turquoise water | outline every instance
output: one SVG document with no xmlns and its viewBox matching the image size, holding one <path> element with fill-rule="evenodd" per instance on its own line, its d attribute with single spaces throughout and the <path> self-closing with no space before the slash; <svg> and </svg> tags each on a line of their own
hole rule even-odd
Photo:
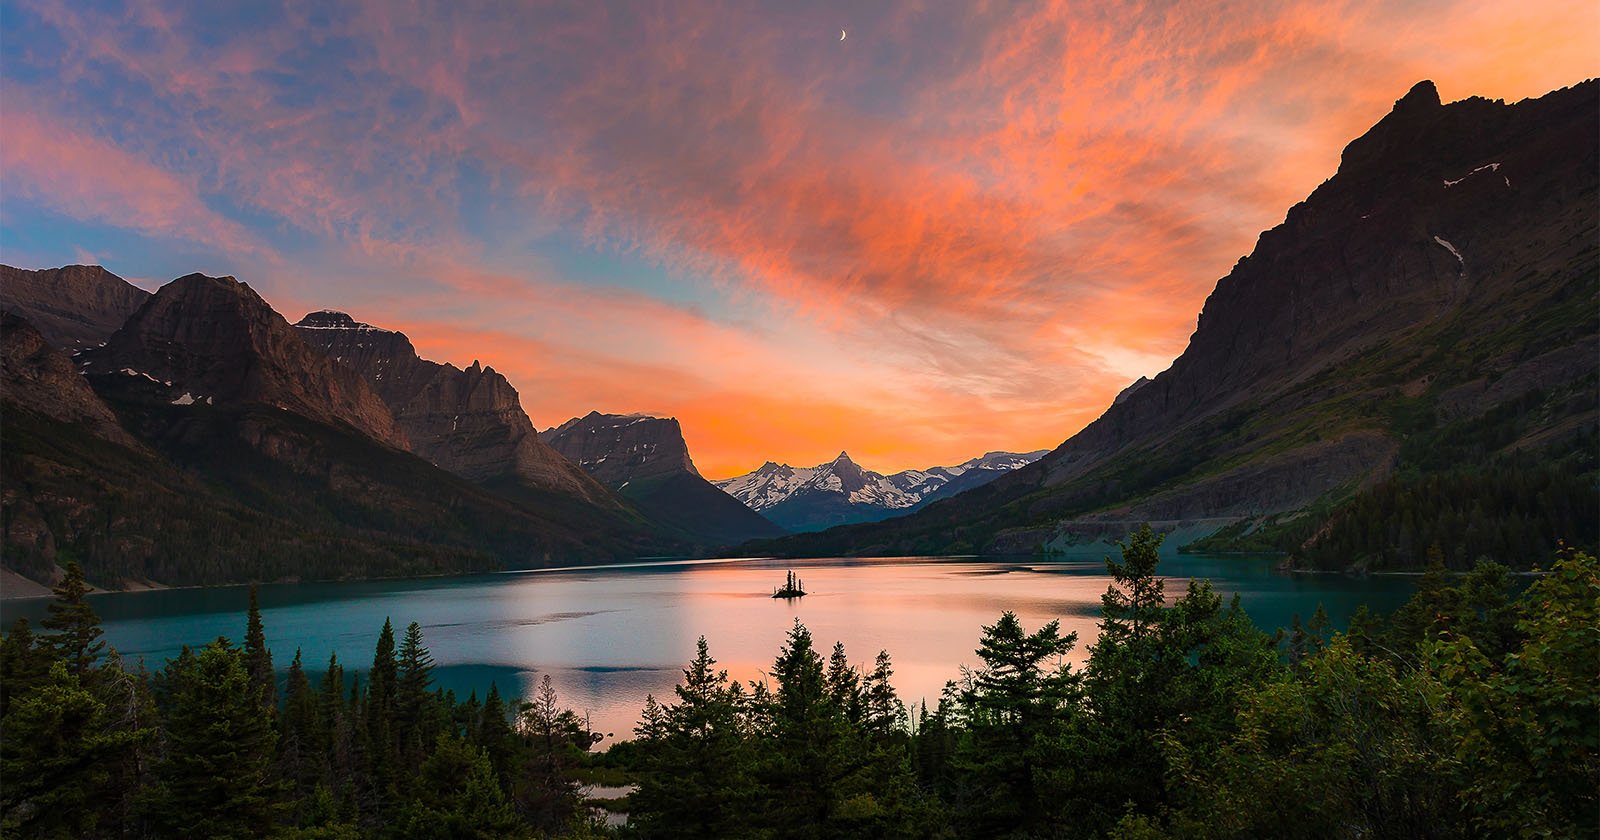
<svg viewBox="0 0 1600 840">
<path fill-rule="evenodd" d="M 1030 629 L 1055 618 L 1080 638 L 1070 660 L 1081 661 L 1094 638 L 1100 597 L 1109 583 L 1100 553 L 1066 557 L 725 560 L 563 569 L 405 581 L 278 584 L 260 588 L 264 626 L 278 668 L 285 670 L 298 647 L 312 674 L 321 674 L 331 651 L 347 666 L 370 666 L 373 644 L 386 616 L 400 632 L 411 620 L 421 624 L 440 684 L 462 695 L 496 682 L 503 694 L 527 696 L 541 675 L 550 674 L 566 705 L 589 714 L 597 730 L 627 737 L 647 694 L 669 696 L 700 635 L 706 635 L 712 653 L 734 678 L 759 681 L 797 617 L 809 627 L 824 650 L 840 639 L 854 662 L 868 666 L 881 648 L 891 653 L 902 699 L 932 701 L 963 664 L 973 666 L 980 627 L 1013 609 Z M 1412 587 L 1411 579 L 1289 575 L 1274 571 L 1274 558 L 1173 554 L 1161 562 L 1169 594 L 1181 594 L 1189 577 L 1209 578 L 1226 597 L 1238 593 L 1255 622 L 1267 629 L 1288 625 L 1294 613 L 1307 618 L 1321 602 L 1339 625 L 1362 603 L 1386 612 L 1404 602 Z M 130 661 L 157 668 L 185 644 L 200 645 L 222 634 L 237 643 L 244 633 L 245 587 L 97 594 L 90 599 L 104 621 L 105 637 Z M 768 597 L 791 567 L 804 581 L 808 596 L 789 602 Z M 16 616 L 43 617 L 43 600 L 0 602 L 0 618 L 7 627 Z"/>
</svg>

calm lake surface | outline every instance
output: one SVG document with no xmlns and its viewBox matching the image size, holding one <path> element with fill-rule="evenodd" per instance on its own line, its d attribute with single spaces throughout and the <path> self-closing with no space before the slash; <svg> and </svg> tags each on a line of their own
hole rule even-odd
<svg viewBox="0 0 1600 840">
<path fill-rule="evenodd" d="M 565 705 L 589 714 L 596 730 L 628 738 L 647 693 L 669 698 L 699 635 L 706 635 L 712 655 L 738 680 L 761 679 L 797 617 L 809 627 L 824 655 L 839 640 L 857 665 L 870 666 L 880 648 L 890 652 L 902 700 L 935 702 L 942 685 L 973 664 L 981 625 L 993 623 L 1003 610 L 1015 611 L 1030 631 L 1052 618 L 1080 636 L 1071 660 L 1081 662 L 1096 636 L 1099 600 L 1109 583 L 1101 551 L 1066 557 L 839 559 L 690 561 L 548 570 L 426 580 L 268 585 L 259 590 L 266 633 L 278 669 L 285 670 L 298 648 L 315 680 L 334 651 L 346 667 L 367 668 L 384 617 L 393 619 L 398 636 L 409 621 L 419 622 L 436 664 L 436 682 L 462 696 L 496 682 L 503 694 L 527 696 L 544 673 L 550 674 Z M 1170 554 L 1161 561 L 1168 595 L 1182 594 L 1189 578 L 1210 579 L 1226 598 L 1237 592 L 1256 624 L 1268 629 L 1288 625 L 1296 613 L 1308 618 L 1320 602 L 1340 626 L 1363 602 L 1384 613 L 1404 602 L 1413 587 L 1411 578 L 1284 574 L 1274 571 L 1275 558 Z M 243 637 L 247 589 L 232 587 L 94 595 L 91 601 L 104 621 L 105 637 L 130 661 L 157 668 L 186 644 L 198 646 L 222 634 L 237 643 Z M 19 615 L 36 622 L 45 612 L 45 600 L 0 602 L 0 618 L 7 626 Z M 769 597 L 792 567 L 804 581 L 808 596 L 792 602 Z"/>
</svg>

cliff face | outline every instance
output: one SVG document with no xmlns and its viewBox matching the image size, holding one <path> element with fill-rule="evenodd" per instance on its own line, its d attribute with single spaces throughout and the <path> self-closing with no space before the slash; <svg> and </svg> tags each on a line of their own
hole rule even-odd
<svg viewBox="0 0 1600 840">
<path fill-rule="evenodd" d="M 1346 147 L 1338 172 L 1264 234 L 1209 295 L 1187 348 L 1162 374 L 1127 388 L 1102 416 L 1035 464 L 906 519 L 788 544 L 798 552 L 927 551 L 945 549 L 1031 550 L 1087 523 L 1125 528 L 1141 520 L 1228 522 L 1333 503 L 1384 479 L 1393 469 L 1442 470 L 1458 454 L 1479 459 L 1525 449 L 1563 454 L 1596 427 L 1600 238 L 1595 209 L 1600 188 L 1600 83 L 1592 81 L 1513 105 L 1476 98 L 1442 105 L 1432 83 L 1418 83 L 1375 127 Z"/>
<path fill-rule="evenodd" d="M 113 413 L 92 389 L 65 352 L 51 345 L 32 324 L 13 312 L 0 313 L 0 390 L 8 403 L 60 423 L 82 425 L 98 437 L 127 446 L 135 446 L 134 439 L 122 429 Z"/>
<path fill-rule="evenodd" d="M 420 358 L 405 334 L 358 322 L 345 313 L 324 311 L 309 314 L 294 326 L 302 337 L 327 357 L 359 374 L 383 399 L 406 434 L 413 452 L 446 470 L 474 482 L 514 480 L 540 490 L 569 495 L 606 508 L 619 508 L 616 498 L 591 476 L 542 442 L 522 406 L 516 389 L 500 374 L 475 362 L 465 370 Z"/>
<path fill-rule="evenodd" d="M 253 289 L 231 277 L 216 278 L 193 273 L 165 285 L 116 331 L 103 347 L 87 350 L 80 357 L 86 373 L 97 376 L 142 377 L 170 388 L 174 400 L 207 401 L 211 404 L 260 404 L 282 409 L 325 423 L 346 425 L 376 440 L 403 449 L 408 441 L 385 404 L 359 376 L 313 349 Z"/>
<path fill-rule="evenodd" d="M 676 473 L 699 475 L 691 460 L 680 424 L 675 418 L 659 418 L 643 415 L 613 415 L 593 412 L 540 433 L 540 437 L 555 449 L 610 487 L 632 480 L 643 480 Z"/>
<path fill-rule="evenodd" d="M 130 284 L 100 266 L 74 265 L 42 270 L 24 270 L 0 264 L 0 308 L 14 311 L 26 318 L 48 342 L 58 347 L 70 349 L 93 346 L 106 340 L 150 297 L 149 293 Z"/>
<path fill-rule="evenodd" d="M 1294 386 L 1311 374 L 1470 308 L 1480 330 L 1505 326 L 1572 280 L 1572 276 L 1538 269 L 1573 264 L 1592 243 L 1597 85 L 1593 82 L 1513 105 L 1475 98 L 1443 106 L 1431 82 L 1421 82 L 1397 102 L 1393 111 L 1345 150 L 1338 173 L 1288 212 L 1284 223 L 1262 234 L 1253 253 L 1240 261 L 1208 297 L 1188 347 L 1169 369 L 1124 398 L 1048 457 L 1030 479 L 1056 486 L 1082 474 L 1122 448 Z M 1499 311 L 1481 304 L 1492 299 L 1506 303 Z"/>
<path fill-rule="evenodd" d="M 645 515 L 667 527 L 683 532 L 708 547 L 783 534 L 784 530 L 701 477 L 692 462 L 679 422 L 674 418 L 660 418 L 643 415 L 615 415 L 592 412 L 539 434 L 549 445 L 634 504 Z"/>
</svg>

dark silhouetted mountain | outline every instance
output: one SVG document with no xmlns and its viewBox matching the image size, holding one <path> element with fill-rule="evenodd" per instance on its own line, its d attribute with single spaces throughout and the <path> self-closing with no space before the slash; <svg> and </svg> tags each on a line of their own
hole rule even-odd
<svg viewBox="0 0 1600 840">
<path fill-rule="evenodd" d="M 540 433 L 541 438 L 604 484 L 621 494 L 652 520 L 685 533 L 702 544 L 726 545 L 756 538 L 781 535 L 785 531 L 702 478 L 692 462 L 679 422 L 674 418 L 660 418 L 643 415 L 615 415 L 594 412 Z"/>
<path fill-rule="evenodd" d="M 535 490 L 568 495 L 601 507 L 621 508 L 616 498 L 587 473 L 542 442 L 522 406 L 516 389 L 500 374 L 475 362 L 465 370 L 419 358 L 406 335 L 358 322 L 345 313 L 326 310 L 309 314 L 294 326 L 302 337 L 325 355 L 360 374 L 390 408 L 416 454 L 453 473 L 476 483 L 521 484 Z"/>
<path fill-rule="evenodd" d="M 0 314 L 0 393 L 15 406 L 56 422 L 81 426 L 88 433 L 125 446 L 137 446 L 134 440 L 119 424 L 113 412 L 94 392 L 65 352 L 50 344 L 30 323 L 16 312 L 8 310 Z"/>
<path fill-rule="evenodd" d="M 1530 457 L 1554 469 L 1593 476 L 1599 387 L 1600 265 L 1597 183 L 1600 179 L 1600 85 L 1591 81 L 1516 104 L 1472 98 L 1444 106 L 1431 83 L 1419 83 L 1373 128 L 1346 148 L 1338 172 L 1265 234 L 1209 295 L 1187 348 L 1165 372 L 1124 391 L 1102 416 L 1034 465 L 900 520 L 790 539 L 775 548 L 793 554 L 1048 550 L 1077 541 L 1121 535 L 1135 522 L 1150 520 L 1195 536 L 1227 526 L 1208 547 L 1271 546 L 1311 556 L 1325 527 L 1339 522 L 1393 482 L 1466 471 L 1493 475 L 1500 459 Z M 1590 511 L 1568 523 L 1535 510 L 1507 513 L 1529 537 L 1521 547 L 1493 550 L 1520 566 L 1549 553 L 1552 535 L 1580 543 L 1594 541 L 1595 484 L 1589 480 L 1586 498 L 1554 508 Z M 1418 564 L 1425 548 L 1407 537 L 1374 554 L 1320 559 L 1318 565 L 1375 568 Z M 1464 533 L 1442 547 L 1452 565 L 1469 565 L 1489 540 Z M 1449 486 L 1480 486 L 1464 478 Z"/>
<path fill-rule="evenodd" d="M 844 451 L 830 463 L 808 468 L 796 468 L 768 461 L 752 473 L 716 482 L 717 486 L 778 524 L 795 532 L 816 531 L 842 524 L 873 522 L 904 515 L 932 502 L 988 482 L 1038 459 L 1045 451 L 1029 453 L 992 452 L 955 466 L 903 471 L 887 476 L 861 468 Z"/>
<path fill-rule="evenodd" d="M 150 297 L 150 293 L 138 288 L 99 266 L 72 265 L 54 269 L 26 270 L 0 264 L 0 308 L 14 311 L 26 318 L 45 339 L 55 346 L 68 349 L 92 346 L 106 340 Z"/>
<path fill-rule="evenodd" d="M 660 538 L 639 515 L 615 502 L 604 508 L 577 496 L 520 487 L 501 490 L 472 483 L 398 447 L 406 441 L 385 404 L 357 373 L 312 348 L 248 287 L 230 279 L 191 275 L 164 286 L 101 347 L 79 351 L 82 373 L 15 315 L 4 322 L 3 461 L 4 567 L 38 581 L 50 580 L 65 557 L 78 559 L 96 584 L 110 588 L 151 583 L 171 585 L 449 573 L 612 559 L 662 553 L 683 543 Z"/>
<path fill-rule="evenodd" d="M 89 374 L 143 377 L 169 386 L 183 399 L 226 405 L 258 404 L 275 407 L 324 423 L 346 425 L 378 441 L 405 449 L 407 441 L 387 406 L 360 376 L 314 349 L 248 285 L 231 278 L 190 274 L 168 283 L 135 312 L 101 347 L 87 350 L 79 358 Z"/>
</svg>

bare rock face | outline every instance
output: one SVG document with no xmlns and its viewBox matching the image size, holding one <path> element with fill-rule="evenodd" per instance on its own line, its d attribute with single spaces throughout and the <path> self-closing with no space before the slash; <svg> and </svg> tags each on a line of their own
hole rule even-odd
<svg viewBox="0 0 1600 840">
<path fill-rule="evenodd" d="M 1485 331 L 1512 327 L 1532 309 L 1560 295 L 1570 275 L 1559 268 L 1593 258 L 1598 83 L 1592 81 L 1513 105 L 1477 98 L 1444 105 L 1432 83 L 1424 80 L 1396 102 L 1393 111 L 1345 149 L 1338 173 L 1288 212 L 1284 223 L 1261 234 L 1253 253 L 1241 260 L 1208 297 L 1186 351 L 1154 380 L 1124 392 L 1104 415 L 1043 459 L 1039 466 L 1010 478 L 1050 486 L 1073 480 L 1128 446 L 1294 386 L 1336 363 L 1468 311 Z"/>
<path fill-rule="evenodd" d="M 61 350 L 51 345 L 29 322 L 13 312 L 0 313 L 0 397 L 9 405 L 18 407 L 62 423 L 83 425 L 100 437 L 130 447 L 138 445 L 119 424 L 114 414 L 94 392 L 68 356 Z"/>
<path fill-rule="evenodd" d="M 148 378 L 169 388 L 177 400 L 204 401 L 214 404 L 262 404 L 282 409 L 325 423 L 348 426 L 388 445 L 406 449 L 407 439 L 388 407 L 357 373 L 327 358 L 311 346 L 249 286 L 232 278 L 189 274 L 162 287 L 103 346 L 82 354 L 85 373 L 100 376 L 118 375 Z"/>
<path fill-rule="evenodd" d="M 706 545 L 724 545 L 783 534 L 785 530 L 702 477 L 694 465 L 677 418 L 662 418 L 639 414 L 621 415 L 592 412 L 540 433 L 541 439 L 607 486 L 618 492 L 654 521 L 688 535 Z"/>
<path fill-rule="evenodd" d="M 615 487 L 626 481 L 635 481 L 682 472 L 700 476 L 690 458 L 680 425 L 676 418 L 661 418 L 645 415 L 620 415 L 591 413 L 540 433 L 541 438 L 603 483 Z"/>
<path fill-rule="evenodd" d="M 308 314 L 294 326 L 301 337 L 332 361 L 356 372 L 382 397 L 405 432 L 413 452 L 448 471 L 477 483 L 509 478 L 538 489 L 574 496 L 603 507 L 618 508 L 617 499 L 588 474 L 543 443 L 521 405 L 517 390 L 500 374 L 475 362 L 465 370 L 420 358 L 405 334 L 359 322 L 342 312 L 325 310 Z"/>
<path fill-rule="evenodd" d="M 16 312 L 26 318 L 47 341 L 57 347 L 71 349 L 93 346 L 105 341 L 150 297 L 150 293 L 136 287 L 100 266 L 73 265 L 43 270 L 26 270 L 0 264 L 0 307 Z"/>
</svg>

